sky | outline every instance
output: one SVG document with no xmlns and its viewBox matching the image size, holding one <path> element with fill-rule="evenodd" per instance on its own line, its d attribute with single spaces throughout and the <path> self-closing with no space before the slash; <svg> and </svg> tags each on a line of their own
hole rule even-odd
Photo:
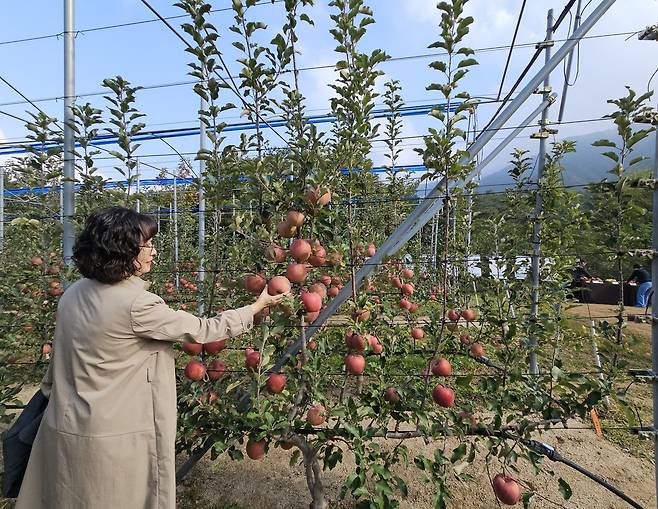
<svg viewBox="0 0 658 509">
<path fill-rule="evenodd" d="M 159 21 L 123 27 L 86 31 L 93 28 L 155 19 L 151 12 L 138 0 L 77 1 L 75 10 L 76 44 L 76 92 L 79 104 L 89 101 L 93 106 L 103 107 L 101 80 L 119 75 L 139 86 L 170 85 L 138 91 L 136 107 L 146 115 L 147 129 L 195 127 L 199 100 L 189 83 L 187 62 L 191 61 L 180 40 Z M 62 0 L 3 1 L 0 23 L 0 75 L 53 117 L 63 118 L 63 40 L 61 36 L 20 42 L 15 40 L 62 33 L 63 29 Z M 658 42 L 638 40 L 636 34 L 590 38 L 581 42 L 567 98 L 565 120 L 556 138 L 605 130 L 611 123 L 602 121 L 572 123 L 568 122 L 600 118 L 613 110 L 606 100 L 623 96 L 627 85 L 638 91 L 646 91 L 650 77 L 658 67 Z M 439 38 L 439 14 L 435 0 L 372 0 L 365 2 L 373 9 L 376 23 L 370 26 L 362 41 L 363 52 L 381 48 L 392 57 L 414 57 L 383 63 L 376 90 L 383 93 L 385 81 L 399 79 L 406 105 L 432 104 L 439 100 L 437 94 L 426 90 L 427 85 L 441 77 L 427 66 L 434 59 L 428 46 Z M 489 49 L 510 44 L 523 0 L 469 0 L 466 10 L 476 19 L 465 43 L 476 50 L 478 64 L 463 82 L 464 88 L 474 96 L 497 96 L 508 49 Z M 339 58 L 332 38 L 329 0 L 315 0 L 315 6 L 306 10 L 316 26 L 301 25 L 298 66 L 332 66 Z M 658 0 L 618 0 L 587 35 L 592 36 L 635 32 L 658 22 Z M 300 83 L 310 114 L 327 114 L 332 91 L 328 85 L 336 78 L 332 67 L 300 71 Z M 516 44 L 534 43 L 545 38 L 547 10 L 553 8 L 557 17 L 567 0 L 527 0 Z M 211 21 L 220 29 L 221 43 L 232 74 L 238 72 L 237 51 L 231 45 L 236 35 L 227 29 L 233 21 L 229 0 L 213 0 L 212 8 L 226 10 L 211 14 Z M 264 2 L 247 10 L 249 18 L 269 25 L 262 39 L 270 40 L 283 25 L 284 4 Z M 145 162 L 160 167 L 175 168 L 179 160 L 168 147 L 158 140 L 146 142 L 138 149 Z M 0 110 L 24 118 L 26 110 L 35 111 L 12 90 L 0 81 Z M 534 47 L 519 47 L 513 52 L 503 92 L 507 91 L 534 52 Z M 24 138 L 26 131 L 22 123 L 0 113 L 0 142 L 13 142 Z M 423 116 L 405 117 L 403 136 L 418 136 L 439 125 L 436 120 Z M 416 164 L 420 162 L 414 150 L 420 139 L 405 140 L 400 164 Z M 183 14 L 170 0 L 150 0 L 151 5 L 165 17 Z M 199 142 L 197 137 L 169 139 L 179 152 L 195 152 Z M 540 96 L 532 96 L 507 125 L 515 125 L 541 102 Z M 550 75 L 552 88 L 561 96 L 565 70 L 561 65 Z M 537 143 L 528 138 L 533 129 L 526 129 L 512 145 L 535 150 Z M 478 125 L 484 126 L 497 107 L 485 104 L 478 108 Z M 371 156 L 376 165 L 385 164 L 383 143 L 375 144 Z M 97 163 L 105 177 L 120 179 L 109 160 Z M 568 16 L 554 37 L 559 40 L 568 37 L 570 20 Z M 495 171 L 507 160 L 511 145 L 487 170 Z M 599 5 L 600 0 L 585 1 L 584 19 Z M 232 110 L 223 118 L 226 123 L 240 122 L 238 110 Z M 497 134 L 485 152 L 506 135 L 507 131 Z M 238 102 L 229 92 L 224 92 L 223 101 Z M 558 106 L 551 108 L 549 119 L 557 119 Z M 282 142 L 270 134 L 271 145 L 280 146 Z M 143 167 L 145 178 L 156 172 Z M 539 70 L 543 55 L 529 75 Z M 177 28 L 183 19 L 171 20 Z M 651 84 L 652 90 L 658 82 L 657 76 Z M 228 142 L 235 141 L 235 135 L 229 135 Z M 554 51 L 563 43 L 557 41 Z"/>
</svg>

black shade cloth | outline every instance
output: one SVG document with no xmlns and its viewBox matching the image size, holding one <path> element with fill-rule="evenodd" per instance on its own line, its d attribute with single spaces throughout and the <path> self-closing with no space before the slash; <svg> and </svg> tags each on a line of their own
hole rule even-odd
<svg viewBox="0 0 658 509">
<path fill-rule="evenodd" d="M 2 493 L 4 497 L 13 498 L 18 496 L 20 488 L 27 466 L 33 443 L 36 437 L 48 400 L 39 389 L 26 405 L 21 414 L 11 427 L 2 434 L 4 473 L 2 481 Z"/>
</svg>

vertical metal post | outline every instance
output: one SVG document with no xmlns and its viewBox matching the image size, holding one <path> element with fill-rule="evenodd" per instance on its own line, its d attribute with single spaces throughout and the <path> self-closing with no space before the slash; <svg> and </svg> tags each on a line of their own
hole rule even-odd
<svg viewBox="0 0 658 509">
<path fill-rule="evenodd" d="M 175 274 L 176 288 L 178 289 L 180 285 L 179 260 L 179 249 L 178 226 L 178 212 L 177 189 L 177 174 L 178 170 L 176 169 L 173 175 L 173 210 L 174 242 L 174 252 Z"/>
<path fill-rule="evenodd" d="M 140 164 L 139 157 L 137 157 L 136 160 L 136 198 L 135 209 L 138 213 L 141 212 L 141 204 L 139 196 L 140 192 Z"/>
<path fill-rule="evenodd" d="M 72 108 L 75 100 L 75 42 L 74 19 L 74 0 L 64 0 L 64 124 L 63 128 L 64 134 L 64 145 L 63 149 L 64 167 L 63 198 L 63 261 L 69 267 L 72 261 L 74 238 L 74 228 L 71 220 L 74 213 L 74 190 L 75 168 L 74 133 L 70 125 L 74 119 Z"/>
<path fill-rule="evenodd" d="M 535 204 L 534 215 L 535 220 L 533 228 L 532 244 L 533 250 L 531 265 L 532 288 L 531 303 L 531 319 L 529 339 L 529 369 L 531 374 L 538 374 L 539 370 L 537 358 L 537 350 L 538 342 L 536 334 L 536 324 L 538 317 L 540 274 L 541 240 L 541 226 L 539 219 L 542 209 L 542 202 L 541 181 L 544 174 L 546 158 L 546 136 L 545 127 L 548 122 L 548 106 L 542 112 L 540 124 L 540 143 L 538 159 L 538 172 L 537 179 L 538 187 Z M 545 62 L 548 63 L 552 56 L 553 24 L 553 9 L 548 11 L 545 56 Z M 544 78 L 543 89 L 544 100 L 548 100 L 551 94 L 550 81 L 550 72 Z"/>
<path fill-rule="evenodd" d="M 567 65 L 565 75 L 558 118 L 558 124 L 562 121 L 566 104 L 566 101 L 573 60 L 574 53 L 575 49 L 570 52 L 567 62 Z M 582 0 L 578 0 L 575 17 L 574 16 L 573 33 L 577 30 L 580 25 L 581 17 L 581 6 Z"/>
<path fill-rule="evenodd" d="M 4 187 L 5 169 L 5 165 L 0 165 L 0 252 L 2 252 L 4 245 Z"/>
<path fill-rule="evenodd" d="M 198 210 L 198 274 L 197 280 L 202 291 L 198 304 L 198 314 L 203 316 L 205 309 L 203 298 L 203 283 L 205 279 L 205 269 L 204 265 L 205 251 L 205 211 L 206 205 L 205 201 L 204 184 L 206 165 L 205 160 L 201 159 L 199 167 Z M 206 127 L 203 121 L 200 121 L 200 130 L 199 147 L 200 151 L 204 150 L 205 146 Z M 205 110 L 207 107 L 207 103 L 202 97 L 200 100 L 200 110 Z"/>
<path fill-rule="evenodd" d="M 653 200 L 652 243 L 653 253 L 651 266 L 652 270 L 652 285 L 654 292 L 658 289 L 658 257 L 656 254 L 658 251 L 658 188 L 654 186 L 653 195 Z M 655 292 L 652 302 L 652 316 L 651 329 L 652 351 L 652 366 L 653 374 L 658 373 L 658 306 L 656 303 L 657 298 Z M 653 426 L 654 430 L 658 424 L 658 380 L 654 375 L 653 382 Z M 658 128 L 656 134 L 653 176 L 654 181 L 658 179 Z M 658 465 L 658 435 L 654 434 L 654 456 L 655 464 Z M 658 466 L 655 473 L 656 488 L 656 492 L 658 495 Z"/>
<path fill-rule="evenodd" d="M 63 208 L 63 191 L 62 180 L 60 177 L 59 182 L 59 209 L 60 211 L 59 216 L 60 223 L 63 224 L 64 217 Z"/>
</svg>

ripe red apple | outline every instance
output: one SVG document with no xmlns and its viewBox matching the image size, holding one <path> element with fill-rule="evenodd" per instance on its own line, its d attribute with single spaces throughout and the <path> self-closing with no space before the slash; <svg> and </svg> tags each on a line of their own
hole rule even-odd
<svg viewBox="0 0 658 509">
<path fill-rule="evenodd" d="M 280 392 L 284 389 L 286 381 L 286 375 L 278 373 L 272 373 L 268 378 L 266 384 L 267 389 L 271 394 L 275 394 Z"/>
<path fill-rule="evenodd" d="M 402 275 L 405 279 L 409 279 L 413 278 L 414 274 L 413 270 L 411 269 L 406 268 L 402 270 Z"/>
<path fill-rule="evenodd" d="M 52 349 L 52 347 L 50 343 L 44 343 L 42 346 L 42 354 L 45 355 L 51 353 Z"/>
<path fill-rule="evenodd" d="M 308 260 L 311 265 L 315 267 L 319 267 L 325 265 L 326 261 L 326 251 L 324 247 L 316 240 L 312 246 L 312 252 Z"/>
<path fill-rule="evenodd" d="M 357 354 L 348 354 L 345 358 L 344 363 L 348 372 L 351 374 L 361 374 L 365 369 L 366 362 L 364 356 Z"/>
<path fill-rule="evenodd" d="M 308 271 L 305 265 L 296 263 L 292 263 L 288 265 L 286 272 L 286 276 L 290 282 L 297 283 L 302 283 L 306 279 Z"/>
<path fill-rule="evenodd" d="M 432 373 L 436 376 L 451 376 L 453 371 L 450 363 L 447 359 L 443 358 L 439 358 L 432 367 Z"/>
<path fill-rule="evenodd" d="M 305 322 L 307 323 L 311 323 L 315 321 L 318 317 L 320 313 L 320 311 L 316 311 L 318 312 L 307 312 L 304 316 Z"/>
<path fill-rule="evenodd" d="M 260 295 L 266 284 L 266 279 L 262 275 L 258 274 L 251 274 L 244 277 L 243 281 L 243 285 L 246 290 L 251 293 L 255 295 Z"/>
<path fill-rule="evenodd" d="M 331 286 L 332 282 L 332 280 L 331 276 L 327 275 L 323 275 L 322 277 L 321 275 L 320 282 L 326 287 L 327 287 Z"/>
<path fill-rule="evenodd" d="M 440 384 L 433 389 L 432 393 L 432 397 L 435 403 L 441 406 L 446 408 L 454 406 L 455 394 L 453 390 Z"/>
<path fill-rule="evenodd" d="M 458 310 L 454 309 L 450 309 L 447 313 L 447 317 L 450 321 L 455 322 L 459 321 L 460 315 L 460 314 Z"/>
<path fill-rule="evenodd" d="M 461 343 L 466 346 L 470 345 L 471 338 L 469 334 L 461 334 L 459 338 Z"/>
<path fill-rule="evenodd" d="M 317 404 L 311 407 L 310 407 L 307 413 L 307 421 L 310 425 L 314 426 L 318 426 L 322 424 L 326 421 L 327 413 L 325 407 L 321 404 Z"/>
<path fill-rule="evenodd" d="M 354 320 L 358 322 L 364 322 L 370 319 L 370 311 L 367 309 L 357 309 L 352 315 L 353 320 Z"/>
<path fill-rule="evenodd" d="M 197 360 L 190 360 L 186 366 L 185 371 L 185 376 L 189 379 L 194 381 L 198 381 L 202 380 L 206 372 L 205 366 L 201 362 Z"/>
<path fill-rule="evenodd" d="M 312 340 L 308 342 L 307 347 L 309 350 L 313 351 L 317 350 L 317 342 L 314 340 Z"/>
<path fill-rule="evenodd" d="M 299 263 L 307 261 L 312 252 L 311 244 L 307 241 L 303 239 L 295 239 L 292 243 L 289 249 L 289 253 L 292 258 Z"/>
<path fill-rule="evenodd" d="M 384 398 L 387 402 L 395 404 L 400 402 L 400 397 L 398 392 L 394 387 L 390 387 L 386 389 L 384 394 Z"/>
<path fill-rule="evenodd" d="M 368 257 L 371 257 L 375 255 L 376 253 L 376 248 L 375 244 L 371 243 L 367 246 L 366 251 L 366 253 Z"/>
<path fill-rule="evenodd" d="M 259 363 L 260 359 L 260 355 L 258 351 L 252 351 L 246 353 L 245 360 L 245 367 L 249 370 L 253 370 L 253 371 L 257 370 Z"/>
<path fill-rule="evenodd" d="M 401 308 L 409 310 L 411 308 L 411 304 L 406 298 L 402 298 L 399 302 L 399 305 Z"/>
<path fill-rule="evenodd" d="M 312 292 L 302 292 L 301 297 L 302 304 L 307 312 L 319 312 L 322 306 L 322 297 L 318 293 Z"/>
<path fill-rule="evenodd" d="M 291 289 L 290 281 L 286 277 L 282 276 L 275 276 L 267 283 L 268 291 L 269 295 L 276 295 L 286 293 L 290 291 Z"/>
<path fill-rule="evenodd" d="M 55 275 L 59 273 L 60 271 L 60 267 L 58 264 L 54 264 L 54 263 L 48 266 L 46 270 L 46 274 L 51 275 Z"/>
<path fill-rule="evenodd" d="M 226 340 L 219 340 L 203 344 L 203 349 L 206 354 L 210 355 L 214 355 L 226 348 Z"/>
<path fill-rule="evenodd" d="M 246 446 L 246 451 L 249 458 L 253 460 L 258 460 L 263 458 L 265 454 L 266 442 L 265 440 L 254 441 L 250 438 Z"/>
<path fill-rule="evenodd" d="M 424 330 L 421 328 L 416 327 L 418 328 L 413 328 L 411 331 L 411 335 L 414 339 L 419 340 L 423 338 L 424 336 Z"/>
<path fill-rule="evenodd" d="M 400 289 L 402 287 L 402 283 L 399 277 L 398 277 L 395 276 L 390 278 L 390 284 L 396 288 Z"/>
<path fill-rule="evenodd" d="M 366 339 L 364 336 L 354 333 L 353 332 L 350 336 L 346 335 L 345 341 L 348 348 L 359 351 L 364 351 L 366 346 Z"/>
<path fill-rule="evenodd" d="M 305 216 L 301 211 L 291 210 L 287 212 L 286 220 L 289 224 L 294 226 L 298 228 L 301 227 L 305 219 Z"/>
<path fill-rule="evenodd" d="M 407 296 L 411 296 L 413 294 L 414 288 L 411 284 L 407 283 L 406 283 L 402 285 L 401 290 L 403 294 Z"/>
<path fill-rule="evenodd" d="M 485 354 L 484 347 L 479 343 L 475 343 L 471 345 L 470 350 L 472 354 L 476 357 L 483 357 Z"/>
<path fill-rule="evenodd" d="M 198 343 L 183 343 L 182 346 L 183 351 L 184 351 L 190 355 L 198 355 L 202 352 L 203 348 L 203 345 Z"/>
<path fill-rule="evenodd" d="M 331 200 L 331 193 L 328 188 L 324 193 L 319 186 L 314 188 L 308 188 L 305 193 L 304 198 L 307 204 L 311 206 L 311 207 L 327 205 Z"/>
<path fill-rule="evenodd" d="M 36 257 L 32 257 L 30 261 L 32 265 L 36 267 L 39 266 L 43 265 L 43 259 L 39 256 L 34 256 Z"/>
<path fill-rule="evenodd" d="M 285 261 L 286 254 L 284 249 L 277 244 L 273 243 L 266 248 L 265 253 L 265 257 L 270 260 L 279 263 L 281 263 Z"/>
<path fill-rule="evenodd" d="M 320 295 L 321 299 L 322 299 L 326 298 L 327 294 L 327 287 L 322 283 L 314 283 L 309 287 L 309 291 L 317 294 Z"/>
<path fill-rule="evenodd" d="M 219 380 L 225 373 L 227 369 L 227 364 L 224 360 L 220 359 L 214 359 L 207 370 L 209 379 L 213 381 Z"/>
<path fill-rule="evenodd" d="M 336 297 L 339 294 L 340 290 L 339 288 L 335 286 L 332 286 L 328 288 L 327 293 L 328 296 L 334 298 L 332 297 Z"/>
<path fill-rule="evenodd" d="M 515 505 L 521 498 L 522 494 L 520 486 L 516 480 L 504 474 L 500 473 L 493 478 L 492 486 L 497 499 L 502 503 L 506 505 Z"/>
<path fill-rule="evenodd" d="M 414 302 L 411 302 L 409 307 L 408 309 L 411 313 L 415 313 L 417 312 L 419 308 L 419 304 Z"/>
<path fill-rule="evenodd" d="M 293 225 L 286 221 L 283 221 L 277 224 L 277 232 L 281 237 L 286 238 L 292 238 L 295 234 L 297 230 L 297 226 Z"/>
<path fill-rule="evenodd" d="M 476 319 L 476 315 L 477 316 L 475 311 L 471 309 L 466 309 L 462 311 L 461 316 L 468 322 L 472 322 Z"/>
</svg>

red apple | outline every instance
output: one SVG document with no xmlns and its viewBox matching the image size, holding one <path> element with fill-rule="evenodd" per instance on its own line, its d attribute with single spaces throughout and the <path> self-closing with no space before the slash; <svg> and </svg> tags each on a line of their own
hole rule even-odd
<svg viewBox="0 0 658 509">
<path fill-rule="evenodd" d="M 402 287 L 402 283 L 399 277 L 391 277 L 389 281 L 390 281 L 391 285 L 399 289 Z"/>
<path fill-rule="evenodd" d="M 275 276 L 267 283 L 268 291 L 269 295 L 276 295 L 285 293 L 290 292 L 291 288 L 290 281 L 286 277 L 282 276 Z"/>
<path fill-rule="evenodd" d="M 367 246 L 366 251 L 366 253 L 368 257 L 371 257 L 375 255 L 376 253 L 376 248 L 375 244 L 371 243 Z"/>
<path fill-rule="evenodd" d="M 476 319 L 476 315 L 477 316 L 475 311 L 471 309 L 466 309 L 462 311 L 461 316 L 468 322 L 472 322 Z"/>
<path fill-rule="evenodd" d="M 453 390 L 440 384 L 433 389 L 432 393 L 432 397 L 435 403 L 441 406 L 446 408 L 454 406 L 455 395 Z"/>
<path fill-rule="evenodd" d="M 265 454 L 266 440 L 254 441 L 250 438 L 246 446 L 246 451 L 249 458 L 253 460 L 258 460 L 263 458 Z"/>
<path fill-rule="evenodd" d="M 419 304 L 414 302 L 411 302 L 409 307 L 408 309 L 411 313 L 415 313 L 417 312 L 419 308 Z"/>
<path fill-rule="evenodd" d="M 334 298 L 332 297 L 336 297 L 339 294 L 340 290 L 339 288 L 335 286 L 332 286 L 328 288 L 327 293 L 328 296 Z"/>
<path fill-rule="evenodd" d="M 475 343 L 471 345 L 470 350 L 474 357 L 483 357 L 485 354 L 484 347 L 479 343 Z"/>
<path fill-rule="evenodd" d="M 395 404 L 400 402 L 400 397 L 398 392 L 395 388 L 391 387 L 390 387 L 386 389 L 384 394 L 384 398 L 387 402 Z"/>
<path fill-rule="evenodd" d="M 358 322 L 364 322 L 370 319 L 370 311 L 367 309 L 359 309 L 353 313 L 352 316 L 353 320 L 357 321 Z"/>
<path fill-rule="evenodd" d="M 432 373 L 436 376 L 451 376 L 453 371 L 450 363 L 447 359 L 443 358 L 439 358 L 432 367 Z"/>
<path fill-rule="evenodd" d="M 326 263 L 331 266 L 336 266 L 341 264 L 342 262 L 342 254 L 341 254 L 337 252 L 330 252 L 332 253 L 328 253 L 326 259 Z"/>
<path fill-rule="evenodd" d="M 286 238 L 292 238 L 295 234 L 297 230 L 297 226 L 293 225 L 286 221 L 283 221 L 277 224 L 277 232 L 281 237 Z"/>
<path fill-rule="evenodd" d="M 401 290 L 403 294 L 407 296 L 411 296 L 413 293 L 414 289 L 412 285 L 408 283 L 406 283 L 402 285 Z"/>
<path fill-rule="evenodd" d="M 253 370 L 253 371 L 257 370 L 260 360 L 260 354 L 256 351 L 246 353 L 245 361 L 245 367 L 249 370 Z"/>
<path fill-rule="evenodd" d="M 366 362 L 364 356 L 357 354 L 350 354 L 345 357 L 344 363 L 348 372 L 351 374 L 361 374 L 365 369 Z"/>
<path fill-rule="evenodd" d="M 411 306 L 411 303 L 406 299 L 404 298 L 399 301 L 399 305 L 401 308 L 409 310 Z"/>
<path fill-rule="evenodd" d="M 42 346 L 42 354 L 46 355 L 52 352 L 52 347 L 50 343 L 44 343 Z"/>
<path fill-rule="evenodd" d="M 298 228 L 301 227 L 305 219 L 305 215 L 302 212 L 294 210 L 291 210 L 287 213 L 286 220 L 287 223 L 294 226 Z"/>
<path fill-rule="evenodd" d="M 308 241 L 301 239 L 295 239 L 292 243 L 289 249 L 289 253 L 292 258 L 299 263 L 307 261 L 312 252 L 311 245 Z"/>
<path fill-rule="evenodd" d="M 183 351 L 184 351 L 190 355 L 200 355 L 203 349 L 203 345 L 198 343 L 183 343 L 182 346 Z"/>
<path fill-rule="evenodd" d="M 255 295 L 260 295 L 266 284 L 266 279 L 262 275 L 258 274 L 251 274 L 244 277 L 243 281 L 243 285 L 246 290 L 251 293 Z"/>
<path fill-rule="evenodd" d="M 466 346 L 470 345 L 471 338 L 469 334 L 461 334 L 459 338 L 461 343 Z"/>
<path fill-rule="evenodd" d="M 275 394 L 280 392 L 284 389 L 286 381 L 286 375 L 278 373 L 272 373 L 268 378 L 266 384 L 267 389 L 271 394 Z"/>
<path fill-rule="evenodd" d="M 322 297 L 318 293 L 312 292 L 302 292 L 301 297 L 302 304 L 307 312 L 319 312 L 322 306 Z"/>
<path fill-rule="evenodd" d="M 322 283 L 314 283 L 309 287 L 309 291 L 317 294 L 320 295 L 321 299 L 322 299 L 326 298 L 327 294 L 327 287 Z"/>
<path fill-rule="evenodd" d="M 317 404 L 311 407 L 310 407 L 307 413 L 307 421 L 310 425 L 314 426 L 318 426 L 322 424 L 326 421 L 327 413 L 325 407 L 321 404 Z"/>
<path fill-rule="evenodd" d="M 270 260 L 274 261 L 278 263 L 281 263 L 285 261 L 286 254 L 283 248 L 276 244 L 272 243 L 266 248 L 265 253 L 265 257 Z"/>
<path fill-rule="evenodd" d="M 450 309 L 447 313 L 447 317 L 450 321 L 455 322 L 459 321 L 460 315 L 460 314 L 458 310 L 454 309 Z"/>
<path fill-rule="evenodd" d="M 308 342 L 307 347 L 309 350 L 313 351 L 317 350 L 317 342 L 314 340 L 312 340 Z"/>
<path fill-rule="evenodd" d="M 207 370 L 209 379 L 213 381 L 219 380 L 225 373 L 227 369 L 227 364 L 224 360 L 218 359 L 214 359 Z"/>
<path fill-rule="evenodd" d="M 312 252 L 308 260 L 311 265 L 315 267 L 319 267 L 325 265 L 326 261 L 326 251 L 324 247 L 316 240 L 312 246 Z"/>
<path fill-rule="evenodd" d="M 286 271 L 286 276 L 290 282 L 297 283 L 302 283 L 306 279 L 308 270 L 305 265 L 296 263 L 290 263 Z"/>
<path fill-rule="evenodd" d="M 321 275 L 320 282 L 326 287 L 327 287 L 331 286 L 332 282 L 332 278 L 328 275 L 323 275 L 322 277 Z"/>
<path fill-rule="evenodd" d="M 39 256 L 34 256 L 36 257 L 32 257 L 30 261 L 33 266 L 40 266 L 44 264 L 43 259 Z"/>
<path fill-rule="evenodd" d="M 210 355 L 214 355 L 226 348 L 226 340 L 219 340 L 203 344 L 203 349 L 206 354 Z"/>
<path fill-rule="evenodd" d="M 497 498 L 503 505 L 514 505 L 520 501 L 522 494 L 520 486 L 516 480 L 504 474 L 500 473 L 495 476 L 492 482 L 492 487 Z"/>
<path fill-rule="evenodd" d="M 413 278 L 414 274 L 413 270 L 411 269 L 406 268 L 402 270 L 402 275 L 405 279 L 409 279 Z"/>
<path fill-rule="evenodd" d="M 190 360 L 186 366 L 185 371 L 185 376 L 189 379 L 194 381 L 198 381 L 202 380 L 206 372 L 205 366 L 201 362 L 197 360 Z"/>
<path fill-rule="evenodd" d="M 413 328 L 411 331 L 411 335 L 414 339 L 419 340 L 423 338 L 424 336 L 424 330 L 421 328 L 416 327 L 418 328 Z"/>
</svg>

